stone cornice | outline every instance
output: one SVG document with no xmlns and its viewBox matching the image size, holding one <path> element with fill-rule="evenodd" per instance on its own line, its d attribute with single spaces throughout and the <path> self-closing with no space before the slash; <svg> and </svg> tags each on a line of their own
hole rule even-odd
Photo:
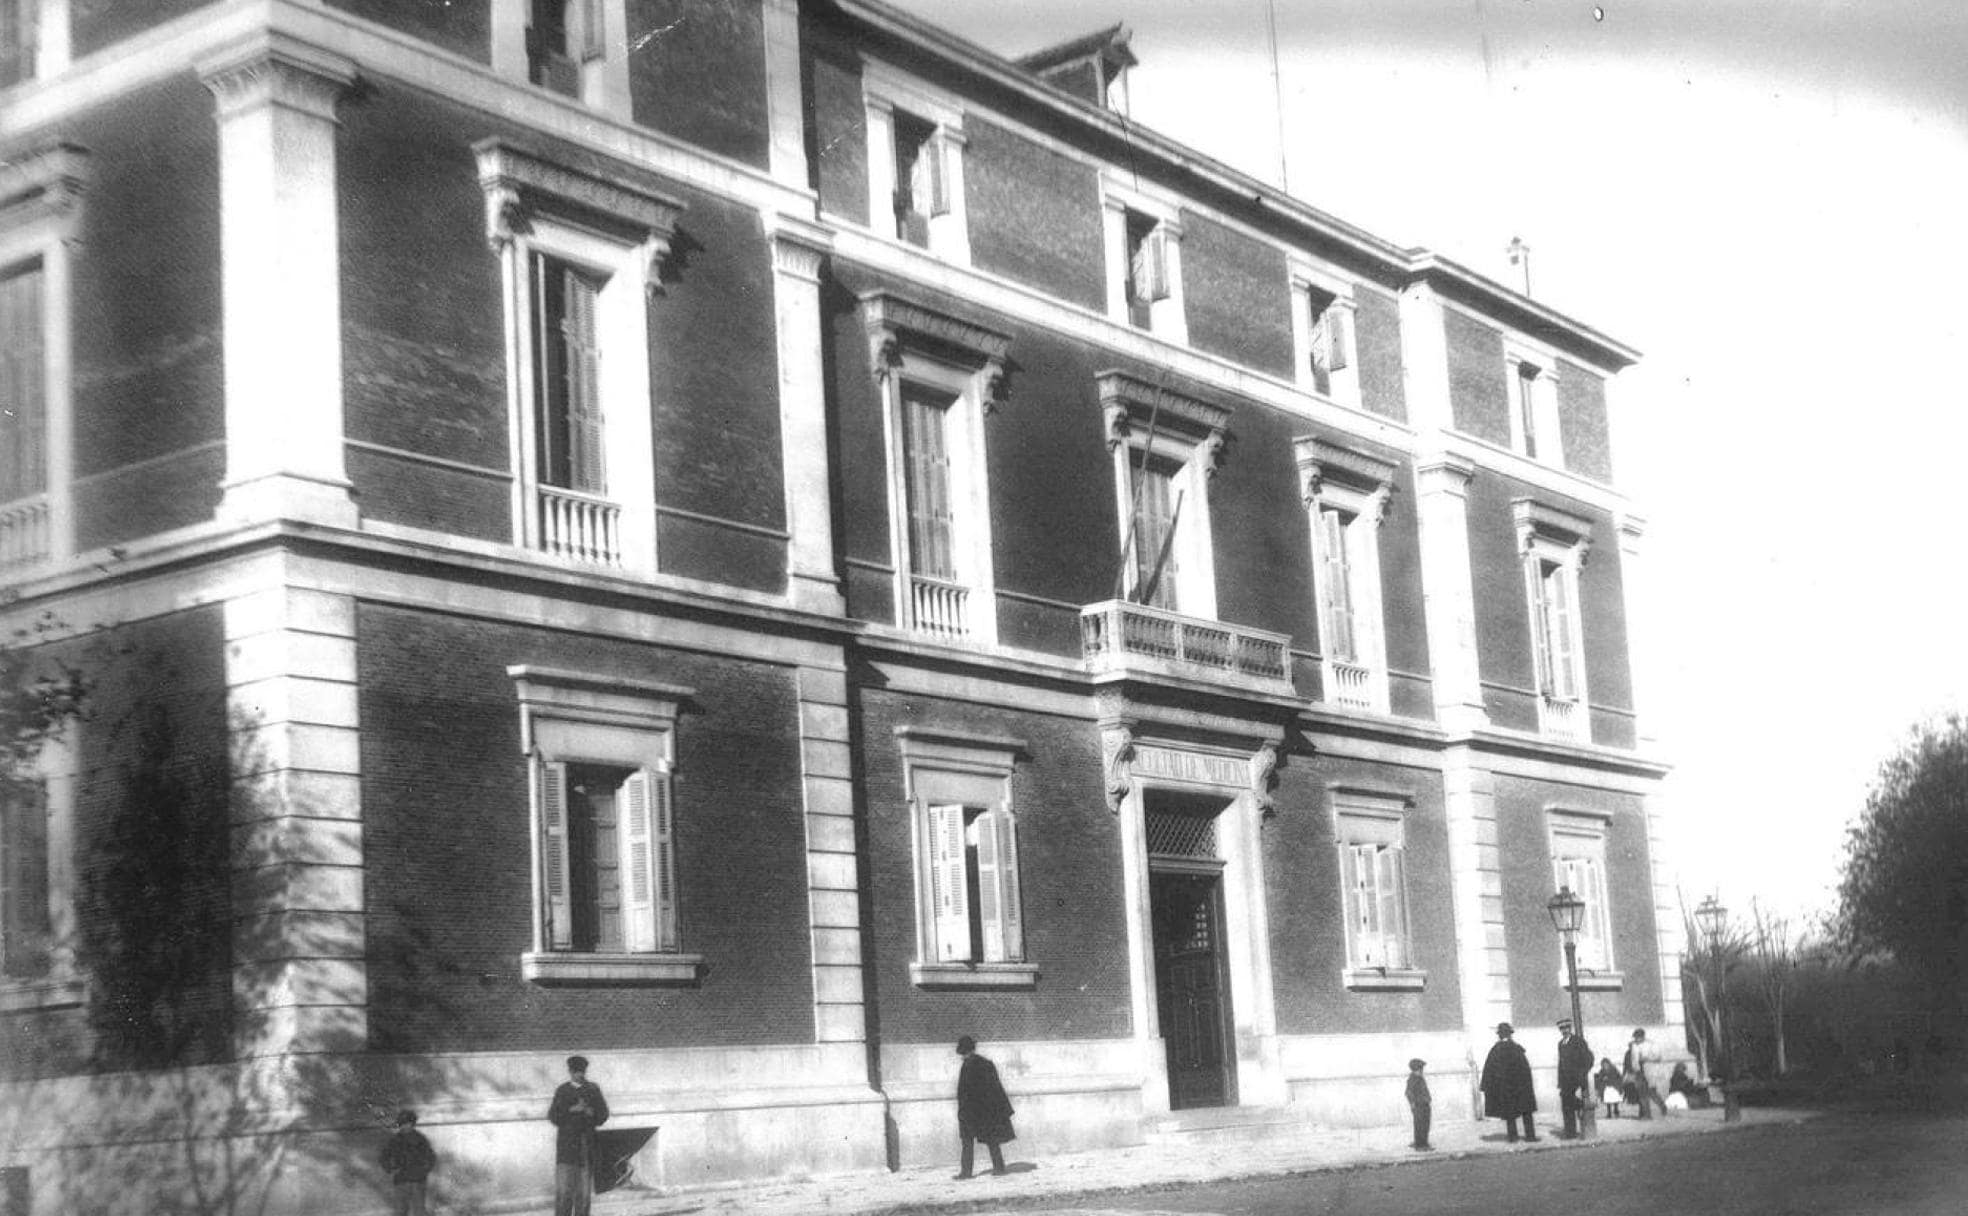
<svg viewBox="0 0 1968 1216">
<path fill-rule="evenodd" d="M 505 140 L 492 137 L 473 144 L 481 186 L 485 193 L 488 241 L 497 249 L 530 229 L 530 217 L 537 211 L 586 213 L 633 230 L 649 248 L 652 286 L 659 280 L 652 270 L 666 255 L 685 204 L 659 193 L 645 173 L 631 165 L 600 164 L 592 155 L 584 157 L 597 171 L 573 168 Z"/>
<path fill-rule="evenodd" d="M 1536 541 L 1543 540 L 1561 547 L 1578 549 L 1582 560 L 1591 543 L 1591 521 L 1587 518 L 1526 497 L 1512 500 L 1512 512 L 1521 552 L 1528 554 Z"/>
<path fill-rule="evenodd" d="M 200 59 L 194 66 L 200 80 L 215 94 L 219 119 L 269 105 L 284 107 L 326 121 L 336 121 L 336 105 L 357 79 L 356 67 L 350 60 L 283 34 L 264 29 Z"/>
<path fill-rule="evenodd" d="M 0 164 L 0 228 L 14 229 L 39 221 L 72 219 L 79 211 L 91 172 L 90 152 L 79 145 L 59 141 L 6 157 Z"/>
<path fill-rule="evenodd" d="M 1295 459 L 1300 477 L 1301 495 L 1308 509 L 1316 503 L 1322 486 L 1329 480 L 1375 499 L 1376 512 L 1383 513 L 1394 491 L 1395 462 L 1357 449 L 1348 448 L 1313 436 L 1301 436 L 1293 440 Z"/>
<path fill-rule="evenodd" d="M 1004 403 L 1007 397 L 1007 366 L 1012 337 L 881 289 L 859 296 L 870 353 L 870 368 L 880 383 L 902 366 L 906 335 L 927 340 L 975 359 L 982 367 L 984 378 L 984 407 L 988 413 Z"/>
<path fill-rule="evenodd" d="M 1105 419 L 1108 445 L 1112 450 L 1130 441 L 1137 426 L 1145 431 L 1151 424 L 1157 434 L 1178 436 L 1205 447 L 1206 468 L 1212 475 L 1221 464 L 1229 436 L 1228 425 L 1232 410 L 1144 380 L 1120 370 L 1110 369 L 1097 373 L 1097 385 Z"/>
</svg>

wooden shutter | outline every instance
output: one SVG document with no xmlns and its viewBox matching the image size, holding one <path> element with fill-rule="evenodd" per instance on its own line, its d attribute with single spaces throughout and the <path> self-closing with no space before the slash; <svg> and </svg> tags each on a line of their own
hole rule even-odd
<svg viewBox="0 0 1968 1216">
<path fill-rule="evenodd" d="M 544 939 L 551 950 L 567 950 L 573 947 L 573 922 L 570 883 L 570 856 L 567 767 L 564 763 L 549 761 L 540 764 L 540 781 L 542 880 L 544 891 Z"/>
<path fill-rule="evenodd" d="M 925 216 L 942 216 L 951 212 L 947 159 L 951 145 L 937 132 L 932 130 L 917 147 L 911 168 L 910 195 L 912 209 Z"/>
<path fill-rule="evenodd" d="M 605 490 L 603 437 L 604 429 L 599 388 L 600 358 L 597 322 L 598 293 L 594 284 L 573 269 L 563 267 L 563 313 L 560 327 L 565 348 L 566 400 L 570 489 L 599 494 Z"/>
<path fill-rule="evenodd" d="M 623 823 L 621 829 L 621 861 L 624 878 L 623 909 L 625 950 L 634 953 L 647 953 L 657 950 L 656 895 L 658 887 L 654 826 L 652 811 L 652 775 L 646 770 L 638 770 L 628 775 L 621 788 Z"/>
<path fill-rule="evenodd" d="M 1405 932 L 1403 900 L 1403 849 L 1382 846 L 1374 852 L 1375 888 L 1378 903 L 1377 918 L 1381 944 L 1380 966 L 1405 967 Z"/>
<path fill-rule="evenodd" d="M 1326 365 L 1332 371 L 1344 370 L 1349 366 L 1348 343 L 1348 315 L 1345 309 L 1334 306 L 1328 309 L 1325 317 Z"/>
<path fill-rule="evenodd" d="M 0 503 L 37 494 L 46 489 L 46 399 L 44 377 L 43 271 L 38 263 L 0 279 Z"/>
<path fill-rule="evenodd" d="M 1347 844 L 1342 846 L 1348 903 L 1347 911 L 1352 940 L 1352 962 L 1362 966 L 1383 966 L 1383 953 L 1379 920 L 1379 904 L 1374 885 L 1376 877 L 1376 846 L 1369 844 Z"/>
<path fill-rule="evenodd" d="M 1576 612 L 1574 600 L 1572 571 L 1567 565 L 1553 566 L 1546 580 L 1551 629 L 1550 657 L 1555 695 L 1562 699 L 1576 699 L 1579 691 L 1578 667 L 1579 659 L 1576 632 Z"/>
<path fill-rule="evenodd" d="M 1131 274 L 1136 300 L 1151 303 L 1166 299 L 1171 295 L 1168 270 L 1168 234 L 1164 225 L 1157 224 L 1144 233 L 1131 258 Z"/>
<path fill-rule="evenodd" d="M 938 961 L 971 961 L 964 824 L 965 808 L 960 805 L 937 805 L 928 808 L 930 890 L 935 951 Z"/>
<path fill-rule="evenodd" d="M 1328 657 L 1351 662 L 1357 659 L 1350 556 L 1348 552 L 1345 517 L 1337 509 L 1323 508 L 1318 511 L 1322 553 L 1320 597 L 1322 641 Z"/>
<path fill-rule="evenodd" d="M 954 514 L 951 498 L 950 462 L 947 436 L 948 404 L 931 399 L 922 390 L 905 385 L 903 400 L 905 441 L 905 475 L 910 528 L 909 564 L 913 573 L 954 582 L 956 576 L 954 557 Z"/>
<path fill-rule="evenodd" d="M 18 977 L 35 975 L 45 969 L 50 928 L 48 878 L 47 806 L 43 787 L 37 784 L 15 788 L 0 804 L 0 974 Z"/>
<path fill-rule="evenodd" d="M 978 913 L 982 942 L 982 958 L 976 961 L 995 962 L 1004 960 L 1004 939 L 1002 921 L 1002 897 L 999 837 L 996 828 L 997 812 L 993 811 L 977 817 L 971 825 L 976 834 L 977 862 Z"/>
<path fill-rule="evenodd" d="M 579 0 L 579 39 L 578 48 L 579 56 L 584 62 L 605 58 L 605 31 L 602 0 Z"/>
<path fill-rule="evenodd" d="M 1023 960 L 1022 919 L 1022 902 L 1015 818 L 1007 808 L 1000 807 L 993 815 L 996 837 L 1000 893 L 999 900 L 1000 919 L 1002 923 L 1002 960 L 1013 962 Z"/>
<path fill-rule="evenodd" d="M 1552 669 L 1553 657 L 1550 646 L 1550 623 L 1542 561 L 1534 555 L 1526 558 L 1526 585 L 1532 635 L 1535 679 L 1541 696 L 1550 697 L 1554 692 Z"/>
</svg>

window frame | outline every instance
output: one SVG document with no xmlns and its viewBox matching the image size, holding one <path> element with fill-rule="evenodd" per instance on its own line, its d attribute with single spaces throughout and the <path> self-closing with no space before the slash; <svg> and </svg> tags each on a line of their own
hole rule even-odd
<svg viewBox="0 0 1968 1216">
<path fill-rule="evenodd" d="M 1137 183 L 1129 184 L 1105 173 L 1101 179 L 1108 318 L 1136 332 L 1147 333 L 1179 345 L 1188 345 L 1181 251 L 1183 232 L 1180 203 L 1174 196 L 1150 191 Z M 1132 220 L 1147 220 L 1161 250 L 1160 269 L 1165 280 L 1166 296 L 1147 301 L 1147 325 L 1136 324 L 1131 315 L 1131 288 L 1134 278 L 1130 229 Z"/>
<path fill-rule="evenodd" d="M 1139 379 L 1126 372 L 1110 369 L 1096 375 L 1112 466 L 1120 552 L 1120 598 L 1134 603 L 1147 555 L 1136 531 L 1136 482 L 1146 459 L 1165 461 L 1178 467 L 1170 486 L 1181 495 L 1170 548 L 1177 574 L 1173 606 L 1158 606 L 1157 610 L 1197 620 L 1216 620 L 1218 612 L 1209 487 L 1224 461 L 1231 434 L 1227 426 L 1232 411 Z"/>
<path fill-rule="evenodd" d="M 552 83 L 536 79 L 535 0 L 492 0 L 491 27 L 491 61 L 499 74 L 604 113 L 627 120 L 633 111 L 627 53 L 629 42 L 626 0 L 566 0 L 566 9 L 599 18 L 598 28 L 593 19 L 568 22 L 566 59 L 572 74 L 571 88 L 555 87 Z"/>
<path fill-rule="evenodd" d="M 1414 799 L 1407 792 L 1340 786 L 1331 790 L 1331 808 L 1344 935 L 1343 985 L 1352 991 L 1418 991 L 1426 987 L 1427 970 L 1417 965 L 1406 852 L 1407 821 L 1413 814 Z M 1391 860 L 1393 892 L 1377 891 L 1373 912 L 1376 921 L 1391 903 L 1398 920 L 1399 962 L 1373 961 L 1365 951 L 1356 927 L 1361 917 L 1358 883 L 1349 882 L 1349 874 L 1358 874 L 1358 851 L 1369 848 Z M 1389 933 L 1383 925 L 1376 935 L 1384 939 Z"/>
<path fill-rule="evenodd" d="M 32 972 L 11 975 L 0 958 L 0 1015 L 76 1007 L 85 1003 L 90 985 L 78 967 L 74 858 L 74 829 L 78 722 L 69 722 L 57 734 L 44 740 L 33 762 L 32 775 L 11 794 L 0 790 L 0 854 L 5 854 L 17 829 L 18 792 L 30 790 L 34 808 L 28 812 L 39 817 L 38 849 L 41 874 L 36 884 L 43 903 L 35 930 L 46 940 L 40 952 L 45 964 Z M 12 866 L 13 859 L 0 855 L 0 867 Z M 0 918 L 7 915 L 6 901 L 0 901 Z"/>
<path fill-rule="evenodd" d="M 649 295 L 663 291 L 662 273 L 683 205 L 655 191 L 653 183 L 631 166 L 614 166 L 607 177 L 561 166 L 494 137 L 473 145 L 485 198 L 488 241 L 501 263 L 504 284 L 509 440 L 513 473 L 511 502 L 514 544 L 551 561 L 650 576 L 657 571 L 652 423 Z M 601 444 L 610 487 L 605 495 L 584 494 L 548 483 L 538 447 L 543 414 L 539 317 L 542 309 L 534 269 L 541 259 L 563 265 L 599 281 L 595 309 Z"/>
<path fill-rule="evenodd" d="M 1293 259 L 1289 273 L 1294 349 L 1294 380 L 1300 389 L 1351 408 L 1361 408 L 1357 340 L 1357 306 L 1352 282 L 1315 268 L 1309 263 Z M 1315 360 L 1321 348 L 1333 351 L 1335 335 L 1339 366 L 1327 370 L 1328 385 L 1323 389 L 1318 386 Z M 1315 294 L 1329 300 L 1322 309 L 1314 309 Z M 1323 343 L 1318 333 L 1322 318 L 1327 326 Z"/>
<path fill-rule="evenodd" d="M 867 146 L 869 228 L 877 235 L 920 249 L 959 266 L 971 264 L 966 202 L 964 112 L 959 101 L 928 88 L 910 76 L 878 60 L 863 59 L 862 80 Z M 912 241 L 898 204 L 902 191 L 898 153 L 898 116 L 928 128 L 928 134 L 918 151 L 929 150 L 941 168 L 945 211 L 920 213 L 924 221 L 924 241 Z"/>
<path fill-rule="evenodd" d="M 871 366 L 882 401 L 895 620 L 899 629 L 958 644 L 996 645 L 998 638 L 986 423 L 1002 399 L 1011 338 L 885 291 L 860 296 Z M 951 553 L 957 577 L 952 580 L 918 573 L 911 517 L 911 468 L 907 446 L 909 405 L 912 389 L 947 397 L 944 438 L 950 473 Z M 932 579 L 939 586 L 919 586 L 919 579 Z"/>
<path fill-rule="evenodd" d="M 74 554 L 73 494 L 72 253 L 83 217 L 83 197 L 90 175 L 90 154 L 79 146 L 57 142 L 25 153 L 9 163 L 5 182 L 0 185 L 0 276 L 39 264 L 41 490 L 0 504 L 0 576 L 13 577 L 63 561 Z"/>
<path fill-rule="evenodd" d="M 1395 463 L 1370 453 L 1345 447 L 1312 435 L 1294 439 L 1294 453 L 1300 477 L 1301 497 L 1308 514 L 1313 583 L 1318 622 L 1323 701 L 1381 714 L 1391 712 L 1385 604 L 1379 549 L 1380 534 L 1394 491 Z M 1342 563 L 1347 573 L 1354 652 L 1350 657 L 1335 653 L 1331 639 L 1329 569 Z M 1325 523 L 1328 512 L 1350 517 L 1345 525 L 1343 562 L 1334 559 Z M 1354 700 L 1334 695 L 1337 689 L 1358 686 L 1364 695 Z"/>
<path fill-rule="evenodd" d="M 1566 875 L 1567 863 L 1588 862 L 1597 880 L 1596 889 L 1584 891 L 1572 886 L 1573 895 L 1585 902 L 1586 908 L 1578 938 L 1578 984 L 1581 991 L 1621 990 L 1625 981 L 1615 956 L 1610 877 L 1607 868 L 1607 843 L 1612 819 L 1608 813 L 1572 807 L 1546 807 L 1546 821 L 1554 891 L 1569 884 Z M 1598 954 L 1589 954 L 1586 929 L 1596 919 L 1603 931 L 1594 939 Z M 1561 991 L 1569 986 L 1560 941 L 1559 976 Z"/>
<path fill-rule="evenodd" d="M 1582 574 L 1591 546 L 1591 520 L 1526 498 L 1513 500 L 1512 507 L 1523 567 L 1528 625 L 1533 667 L 1533 692 L 1539 712 L 1539 733 L 1548 738 L 1590 743 L 1592 734 L 1582 594 Z M 1555 657 L 1559 649 L 1547 590 L 1553 579 L 1569 599 L 1569 636 L 1562 673 Z M 1571 695 L 1562 695 L 1560 689 L 1569 681 Z"/>
<path fill-rule="evenodd" d="M 1504 353 L 1511 450 L 1540 464 L 1562 469 L 1565 463 L 1558 407 L 1558 357 L 1554 350 L 1516 335 L 1504 335 Z"/>
<path fill-rule="evenodd" d="M 614 676 L 527 665 L 507 667 L 518 700 L 529 797 L 532 944 L 521 956 L 522 978 L 539 985 L 693 985 L 702 973 L 703 955 L 684 949 L 682 874 L 675 849 L 675 741 L 680 708 L 695 695 L 690 688 Z M 648 925 L 631 924 L 633 871 L 625 864 L 621 951 L 577 950 L 556 944 L 555 907 L 571 905 L 571 895 L 556 896 L 551 878 L 555 830 L 552 779 L 569 765 L 595 766 L 641 773 L 649 783 L 651 805 Z M 645 929 L 650 948 L 630 948 Z M 631 847 L 626 828 L 620 847 L 627 854 Z M 565 802 L 558 832 L 566 838 Z M 563 875 L 570 854 L 562 854 Z M 571 906 L 562 920 L 571 922 Z"/>
<path fill-rule="evenodd" d="M 903 796 L 909 809 L 916 911 L 916 955 L 910 966 L 911 982 L 921 989 L 1030 989 L 1037 985 L 1039 969 L 1031 954 L 1026 907 L 1030 905 L 1017 847 L 1018 812 L 1013 799 L 1013 779 L 1019 759 L 1029 751 L 1023 740 L 917 726 L 894 728 L 903 771 Z M 946 958 L 951 916 L 937 896 L 949 886 L 938 881 L 940 867 L 947 870 L 949 861 L 940 855 L 937 822 L 954 809 L 967 819 L 992 824 L 997 841 L 1010 843 L 1009 866 L 1000 854 L 994 891 L 1001 914 L 996 928 L 1003 958 Z M 966 903 L 964 948 L 970 948 L 972 922 L 985 918 L 981 903 L 973 908 Z M 973 866 L 967 854 L 963 862 L 967 889 L 973 869 L 982 890 L 982 858 Z M 980 935 L 988 947 L 993 926 L 979 923 Z"/>
</svg>

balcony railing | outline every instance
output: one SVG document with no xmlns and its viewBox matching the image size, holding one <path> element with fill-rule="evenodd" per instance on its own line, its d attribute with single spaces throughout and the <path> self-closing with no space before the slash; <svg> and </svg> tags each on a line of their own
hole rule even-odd
<svg viewBox="0 0 1968 1216">
<path fill-rule="evenodd" d="M 910 620 L 915 630 L 945 639 L 960 639 L 970 637 L 973 632 L 970 613 L 970 588 L 962 584 L 916 574 L 910 578 Z"/>
<path fill-rule="evenodd" d="M 47 557 L 51 550 L 51 529 L 49 504 L 45 494 L 0 504 L 0 568 L 27 564 Z"/>
<path fill-rule="evenodd" d="M 601 498 L 564 487 L 539 486 L 540 547 L 543 551 L 568 560 L 600 565 L 621 565 L 620 506 Z"/>
<path fill-rule="evenodd" d="M 1587 738 L 1588 717 L 1584 704 L 1575 699 L 1543 695 L 1540 699 L 1540 717 L 1541 733 L 1548 737 L 1570 740 L 1582 740 Z"/>
<path fill-rule="evenodd" d="M 1090 670 L 1099 673 L 1145 669 L 1210 678 L 1231 677 L 1241 684 L 1290 692 L 1289 637 L 1223 623 L 1192 618 L 1149 606 L 1120 601 L 1106 601 L 1081 609 L 1083 653 Z"/>
<path fill-rule="evenodd" d="M 1324 699 L 1329 702 L 1350 707 L 1371 710 L 1381 710 L 1378 682 L 1374 668 L 1353 661 L 1328 657 L 1325 661 Z"/>
</svg>

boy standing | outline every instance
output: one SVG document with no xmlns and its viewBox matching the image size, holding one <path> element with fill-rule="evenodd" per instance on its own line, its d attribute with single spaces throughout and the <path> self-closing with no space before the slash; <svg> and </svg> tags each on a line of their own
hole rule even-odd
<svg viewBox="0 0 1968 1216">
<path fill-rule="evenodd" d="M 1412 1112 L 1414 1137 L 1412 1149 L 1424 1151 L 1431 1148 L 1429 1141 L 1432 1106 L 1431 1093 L 1424 1076 L 1425 1061 L 1419 1058 L 1409 1060 L 1410 1071 L 1406 1084 L 1406 1098 Z"/>
<path fill-rule="evenodd" d="M 427 1216 L 426 1195 L 427 1177 L 436 1164 L 434 1150 L 426 1137 L 416 1129 L 418 1117 L 414 1111 L 406 1109 L 397 1115 L 395 1131 L 382 1150 L 381 1164 L 393 1183 L 396 1216 Z"/>
</svg>

